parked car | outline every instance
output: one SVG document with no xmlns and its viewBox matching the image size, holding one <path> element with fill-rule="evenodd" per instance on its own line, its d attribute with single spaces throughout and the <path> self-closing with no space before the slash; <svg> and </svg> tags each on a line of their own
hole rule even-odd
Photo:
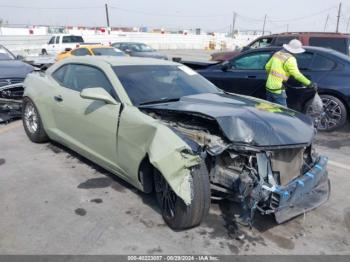
<svg viewBox="0 0 350 262">
<path fill-rule="evenodd" d="M 281 223 L 320 205 L 329 198 L 329 183 L 326 166 L 327 158 L 316 154 L 312 147 L 315 132 L 311 118 L 298 112 L 260 100 L 223 92 L 197 73 L 184 65 L 164 60 L 124 57 L 102 57 L 78 57 L 63 59 L 52 66 L 44 73 L 32 73 L 26 79 L 23 106 L 23 124 L 29 139 L 34 142 L 44 142 L 50 139 L 63 144 L 127 181 L 145 193 L 155 192 L 164 220 L 172 229 L 184 229 L 198 225 L 208 213 L 211 195 L 238 201 L 244 208 L 246 215 L 251 218 L 256 209 L 263 214 L 274 214 L 277 222 Z"/>
<path fill-rule="evenodd" d="M 273 46 L 281 46 L 284 44 L 289 43 L 289 41 L 293 39 L 297 39 L 301 41 L 303 45 L 308 46 L 316 46 L 321 47 L 330 48 L 345 54 L 349 56 L 350 48 L 350 34 L 337 33 L 321 32 L 288 32 L 290 33 L 271 34 L 273 35 L 263 36 L 259 37 L 246 46 L 241 50 L 228 51 L 215 53 L 211 55 L 211 60 L 216 61 L 223 61 L 231 59 L 240 53 L 240 52 L 245 51 L 252 49 L 268 47 Z"/>
<path fill-rule="evenodd" d="M 0 123 L 10 121 L 11 119 L 20 117 L 21 113 L 21 101 L 23 93 L 23 82 L 27 74 L 33 71 L 35 69 L 33 67 L 21 61 L 23 57 L 19 56 L 16 56 L 6 48 L 0 44 Z"/>
<path fill-rule="evenodd" d="M 82 36 L 72 35 L 63 34 L 59 34 L 57 35 L 53 35 L 48 42 L 48 43 L 43 45 L 41 49 L 41 54 L 43 55 L 52 54 L 50 55 L 55 55 L 61 52 L 65 51 L 69 49 L 70 50 L 78 47 L 82 44 L 84 44 L 84 40 Z"/>
<path fill-rule="evenodd" d="M 143 43 L 129 42 L 117 42 L 112 44 L 112 46 L 121 50 L 131 56 L 140 57 L 145 57 L 161 59 L 168 60 L 167 56 L 156 51 L 156 50 L 149 46 Z"/>
<path fill-rule="evenodd" d="M 319 88 L 319 93 L 324 103 L 324 108 L 325 112 L 322 116 L 319 126 L 319 130 L 332 131 L 344 125 L 350 113 L 350 90 L 349 86 L 350 72 L 350 57 L 331 49 L 327 49 L 318 47 L 305 47 L 306 52 L 301 54 L 296 55 L 297 61 L 301 72 L 307 77 L 318 84 Z M 244 52 L 226 62 L 214 64 L 204 63 L 198 64 L 189 62 L 185 64 L 197 70 L 202 75 L 213 83 L 218 87 L 227 92 L 241 94 L 265 99 L 265 85 L 267 77 L 265 70 L 265 65 L 275 51 L 280 50 L 280 47 L 269 47 L 256 49 Z M 297 111 L 306 113 L 310 112 L 310 104 L 311 100 L 314 96 L 314 91 L 306 88 L 301 89 L 301 84 L 291 78 L 287 84 L 288 106 Z"/>
<path fill-rule="evenodd" d="M 76 48 L 72 50 L 65 51 L 58 54 L 56 60 L 58 61 L 65 58 L 73 56 L 85 56 L 89 55 L 102 56 L 100 55 L 107 56 L 126 56 L 126 54 L 120 50 L 116 48 L 108 46 L 98 45 L 89 45 L 85 46 L 82 46 L 78 48 Z"/>
</svg>

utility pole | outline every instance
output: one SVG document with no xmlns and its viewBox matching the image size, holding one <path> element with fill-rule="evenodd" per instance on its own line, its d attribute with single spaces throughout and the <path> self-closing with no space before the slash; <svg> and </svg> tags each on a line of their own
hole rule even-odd
<svg viewBox="0 0 350 262">
<path fill-rule="evenodd" d="M 336 31 L 338 34 L 339 30 L 339 24 L 341 12 L 341 8 L 342 4 L 340 1 L 338 11 L 337 22 Z"/>
<path fill-rule="evenodd" d="M 234 36 L 235 28 L 236 18 L 237 14 L 236 16 L 236 12 L 233 12 L 233 16 L 232 27 L 232 39 Z"/>
<path fill-rule="evenodd" d="M 110 28 L 109 15 L 108 6 L 106 2 L 105 4 L 105 11 L 106 15 L 107 27 L 108 34 L 110 34 Z"/>
<path fill-rule="evenodd" d="M 326 30 L 329 18 L 329 14 L 327 14 L 327 15 L 324 27 L 324 32 L 326 32 Z"/>
<path fill-rule="evenodd" d="M 265 31 L 266 20 L 267 18 L 267 14 L 265 14 L 263 26 L 262 35 L 264 35 Z"/>
</svg>

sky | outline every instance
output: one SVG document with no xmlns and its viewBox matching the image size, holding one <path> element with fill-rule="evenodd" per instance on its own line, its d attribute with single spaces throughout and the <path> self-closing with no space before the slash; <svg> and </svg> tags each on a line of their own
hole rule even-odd
<svg viewBox="0 0 350 262">
<path fill-rule="evenodd" d="M 227 32 L 232 24 L 233 13 L 236 13 L 235 29 L 242 30 L 262 30 L 265 15 L 267 15 L 265 30 L 273 32 L 292 31 L 323 31 L 325 27 L 327 16 L 329 16 L 326 28 L 327 31 L 335 31 L 339 0 L 207 0 L 175 0 L 171 1 L 163 0 L 63 0 L 56 1 L 39 0 L 0 0 L 0 19 L 3 23 L 33 25 L 60 25 L 73 26 L 77 25 L 92 26 L 106 26 L 106 21 L 104 4 L 107 3 L 109 7 L 110 22 L 111 26 L 121 26 L 136 27 L 143 26 L 154 28 L 187 29 L 201 28 L 207 31 Z M 340 18 L 340 32 L 350 31 L 350 0 L 342 0 L 342 10 Z"/>
</svg>

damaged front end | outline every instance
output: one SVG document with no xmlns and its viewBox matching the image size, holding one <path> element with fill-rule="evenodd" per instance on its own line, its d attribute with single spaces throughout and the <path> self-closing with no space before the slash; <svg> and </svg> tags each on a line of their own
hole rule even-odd
<svg viewBox="0 0 350 262">
<path fill-rule="evenodd" d="M 214 120 L 209 117 L 201 116 L 194 114 L 175 114 L 169 111 L 146 110 L 147 114 L 162 121 L 184 140 L 197 154 L 201 156 L 209 171 L 212 197 L 218 199 L 229 199 L 240 204 L 242 209 L 241 217 L 251 225 L 256 210 L 263 214 L 274 214 L 277 223 L 282 223 L 292 218 L 319 206 L 329 199 L 330 185 L 327 170 L 327 158 L 316 154 L 312 148 L 312 144 L 303 144 L 276 146 L 254 146 L 247 143 L 239 143 L 230 141 L 224 136 Z"/>
<path fill-rule="evenodd" d="M 23 85 L 23 79 L 0 79 L 0 123 L 6 123 L 12 120 L 17 119 L 21 117 L 21 108 L 23 93 L 24 92 Z"/>
</svg>

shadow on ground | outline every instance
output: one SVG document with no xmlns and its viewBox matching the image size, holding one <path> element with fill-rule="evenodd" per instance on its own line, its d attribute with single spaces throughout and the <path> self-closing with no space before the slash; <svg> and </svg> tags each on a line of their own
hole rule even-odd
<svg viewBox="0 0 350 262">
<path fill-rule="evenodd" d="M 252 246 L 259 242 L 262 246 L 266 244 L 261 236 L 253 237 L 249 232 L 249 228 L 243 227 L 239 224 L 236 223 L 234 218 L 239 214 L 240 210 L 239 205 L 227 200 L 215 201 L 217 200 L 212 200 L 212 208 L 218 211 L 214 213 L 210 212 L 198 230 L 200 234 L 205 234 L 212 238 L 237 240 L 237 244 L 227 244 L 230 249 L 234 254 L 239 252 L 238 248 L 245 243 L 249 242 Z M 77 185 L 78 188 L 83 189 L 105 188 L 109 187 L 119 192 L 131 192 L 135 194 L 141 199 L 143 203 L 150 207 L 156 212 L 161 215 L 156 198 L 155 198 L 154 194 L 146 194 L 138 190 L 131 185 L 120 178 L 68 148 L 55 142 L 52 142 L 46 146 L 55 154 L 68 153 L 67 158 L 70 159 L 74 158 L 83 164 L 87 165 L 96 172 L 105 176 L 91 178 Z M 262 233 L 269 230 L 277 225 L 272 216 L 263 216 L 257 213 L 254 219 L 253 228 Z M 145 220 L 141 222 L 147 225 L 148 221 Z M 159 226 L 166 226 L 165 225 L 156 225 Z"/>
</svg>

